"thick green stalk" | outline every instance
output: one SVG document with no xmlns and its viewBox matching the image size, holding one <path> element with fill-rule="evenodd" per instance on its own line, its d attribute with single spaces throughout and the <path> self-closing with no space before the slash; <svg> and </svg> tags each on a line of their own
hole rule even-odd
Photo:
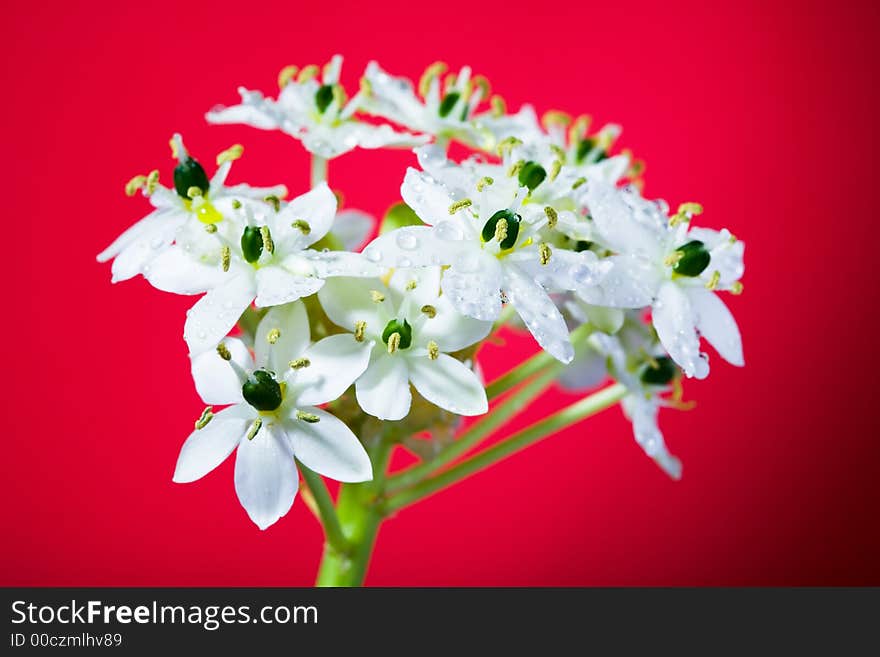
<svg viewBox="0 0 880 657">
<path fill-rule="evenodd" d="M 622 384 L 614 384 L 579 401 L 518 432 L 509 438 L 433 477 L 423 481 L 390 497 L 384 504 L 384 512 L 389 513 L 394 512 L 445 488 L 560 430 L 592 415 L 620 401 L 628 391 Z"/>
<path fill-rule="evenodd" d="M 432 458 L 389 478 L 387 489 L 392 493 L 413 485 L 448 464 L 474 447 L 505 423 L 532 400 L 543 392 L 555 378 L 561 366 L 553 362 L 548 365 L 547 370 L 512 394 L 467 430 L 458 438 L 439 452 Z"/>
<path fill-rule="evenodd" d="M 343 532 L 333 501 L 323 480 L 320 476 L 302 464 L 298 462 L 299 469 L 315 502 L 328 545 L 332 546 L 335 551 L 341 554 L 348 553 L 351 547 Z"/>
</svg>

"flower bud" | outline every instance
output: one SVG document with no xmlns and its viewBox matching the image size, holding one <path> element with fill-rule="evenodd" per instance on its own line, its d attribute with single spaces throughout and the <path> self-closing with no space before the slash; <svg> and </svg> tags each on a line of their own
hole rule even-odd
<svg viewBox="0 0 880 657">
<path fill-rule="evenodd" d="M 202 166 L 195 160 L 187 155 L 176 167 L 173 172 L 173 176 L 175 189 L 179 196 L 187 200 L 191 199 L 188 192 L 193 187 L 200 189 L 203 197 L 207 195 L 210 185 L 209 180 Z"/>
</svg>

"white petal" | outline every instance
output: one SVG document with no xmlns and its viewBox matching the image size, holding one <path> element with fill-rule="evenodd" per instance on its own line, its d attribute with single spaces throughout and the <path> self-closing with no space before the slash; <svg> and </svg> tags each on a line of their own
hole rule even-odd
<svg viewBox="0 0 880 657">
<path fill-rule="evenodd" d="M 256 273 L 256 294 L 255 304 L 259 307 L 268 307 L 288 303 L 310 295 L 318 291 L 325 282 L 320 279 L 296 275 L 279 266 L 271 265 L 259 268 Z"/>
<path fill-rule="evenodd" d="M 696 326 L 700 333 L 718 352 L 724 359 L 736 366 L 744 366 L 743 350 L 741 336 L 736 321 L 728 308 L 721 300 L 716 293 L 700 288 L 691 288 L 687 292 L 691 305 L 696 316 Z"/>
<path fill-rule="evenodd" d="M 288 436 L 296 458 L 313 471 L 341 482 L 359 482 L 372 480 L 372 467 L 369 457 L 360 442 L 347 425 L 334 416 L 320 409 L 312 407 L 304 407 L 303 412 L 314 414 L 320 419 L 318 423 L 310 423 L 292 418 L 285 420 Z"/>
<path fill-rule="evenodd" d="M 422 221 L 429 225 L 433 225 L 449 217 L 448 208 L 456 200 L 451 190 L 450 190 L 426 173 L 408 167 L 401 189 L 401 196 L 404 201 L 416 214 Z"/>
<path fill-rule="evenodd" d="M 356 251 L 365 243 L 375 227 L 375 219 L 367 213 L 357 210 L 347 210 L 338 212 L 332 230 L 334 235 L 342 242 L 343 248 L 349 251 Z"/>
<path fill-rule="evenodd" d="M 266 367 L 281 376 L 287 371 L 290 360 L 300 357 L 306 350 L 310 342 L 310 326 L 305 306 L 300 300 L 292 303 L 274 307 L 269 310 L 260 322 L 256 330 L 254 346 L 255 360 L 258 367 Z M 280 333 L 274 343 L 269 343 L 269 333 L 277 329 Z"/>
<path fill-rule="evenodd" d="M 325 236 L 329 231 L 333 223 L 337 207 L 337 199 L 326 183 L 322 182 L 311 190 L 293 199 L 276 215 L 276 219 L 272 224 L 272 231 L 273 239 L 279 252 L 287 253 L 283 245 L 288 238 L 299 238 L 302 234 L 300 230 L 292 227 L 292 223 L 297 220 L 303 220 L 308 223 L 310 231 L 305 240 L 306 245 L 313 244 Z"/>
<path fill-rule="evenodd" d="M 188 344 L 191 355 L 196 355 L 213 348 L 224 338 L 253 300 L 255 293 L 253 277 L 247 272 L 243 272 L 231 278 L 220 286 L 211 290 L 196 303 L 188 312 L 184 330 L 184 338 Z"/>
<path fill-rule="evenodd" d="M 287 513 L 292 506 L 298 487 L 298 477 L 293 454 L 283 428 L 273 422 L 265 422 L 252 440 L 242 439 L 237 452 L 234 477 L 235 487 L 239 500 L 253 522 L 263 531 Z"/>
<path fill-rule="evenodd" d="M 481 382 L 475 373 L 458 360 L 445 354 L 440 354 L 435 361 L 426 356 L 415 356 L 408 358 L 410 380 L 416 389 L 425 399 L 439 407 L 454 413 L 465 416 L 481 415 L 487 412 L 488 406 L 486 394 Z"/>
<path fill-rule="evenodd" d="M 310 250 L 303 252 L 307 257 L 307 265 L 313 276 L 320 278 L 326 278 L 342 276 L 351 277 L 379 277 L 383 272 L 381 268 L 367 260 L 362 254 L 343 251 L 330 251 L 322 252 Z"/>
<path fill-rule="evenodd" d="M 405 358 L 398 355 L 389 355 L 384 352 L 384 345 L 375 346 L 370 365 L 356 383 L 356 398 L 361 408 L 366 412 L 382 420 L 399 420 L 406 416 L 409 411 L 411 403 L 411 395 L 408 369 Z"/>
<path fill-rule="evenodd" d="M 536 282 L 524 274 L 516 266 L 508 264 L 504 269 L 505 280 L 504 289 L 510 302 L 540 346 L 558 360 L 567 364 L 574 358 L 574 350 L 570 342 L 568 329 L 563 317 L 545 290 Z"/>
<path fill-rule="evenodd" d="M 469 317 L 484 321 L 495 321 L 501 310 L 502 269 L 496 258 L 477 249 L 461 253 L 456 259 L 452 267 L 444 271 L 441 283 L 442 289 L 457 311 Z"/>
<path fill-rule="evenodd" d="M 217 351 L 212 349 L 197 355 L 191 358 L 191 371 L 196 389 L 202 400 L 207 404 L 213 404 L 222 405 L 242 402 L 242 382 L 229 362 L 220 357 Z M 253 361 L 245 344 L 239 338 L 227 338 L 222 341 L 229 351 L 232 357 L 232 361 L 245 371 L 253 370 Z"/>
<path fill-rule="evenodd" d="M 355 139 L 359 147 L 367 149 L 373 149 L 389 147 L 406 148 L 411 148 L 425 144 L 431 138 L 426 135 L 418 135 L 402 132 L 397 132 L 387 125 L 375 125 L 357 122 L 345 124 L 349 132 L 348 137 Z"/>
<path fill-rule="evenodd" d="M 154 214 L 150 224 L 140 231 L 138 235 L 128 243 L 121 250 L 114 258 L 111 269 L 112 275 L 112 282 L 119 282 L 130 278 L 144 271 L 152 260 L 170 246 L 177 231 L 186 220 L 187 215 L 177 211 L 161 211 Z M 111 245 L 101 256 L 105 256 L 115 245 Z M 120 239 L 126 238 L 125 233 Z"/>
<path fill-rule="evenodd" d="M 187 295 L 201 294 L 223 282 L 227 277 L 220 266 L 216 264 L 209 265 L 199 261 L 189 255 L 179 245 L 173 245 L 162 252 L 151 262 L 144 275 L 150 283 L 159 290 L 176 294 Z"/>
<path fill-rule="evenodd" d="M 462 241 L 442 239 L 444 233 L 428 226 L 407 226 L 389 232 L 379 236 L 368 245 L 363 252 L 368 261 L 377 265 L 388 268 L 402 268 L 443 265 L 449 265 L 465 246 Z M 459 232 L 459 239 L 463 239 L 463 233 Z"/>
<path fill-rule="evenodd" d="M 345 392 L 366 369 L 369 363 L 373 343 L 365 341 L 359 343 L 350 332 L 330 336 L 318 341 L 302 355 L 309 360 L 310 365 L 297 371 L 290 382 L 292 389 L 297 390 L 296 403 L 308 405 L 322 404 L 336 399 Z"/>
<path fill-rule="evenodd" d="M 623 402 L 623 406 L 632 423 L 634 436 L 637 442 L 651 459 L 652 458 L 672 479 L 681 479 L 682 465 L 679 459 L 674 456 L 668 451 L 657 421 L 659 408 L 654 400 L 646 400 L 639 395 L 633 395 L 625 398 Z"/>
<path fill-rule="evenodd" d="M 281 116 L 272 100 L 263 98 L 261 93 L 240 88 L 239 92 L 242 98 L 242 104 L 226 107 L 216 107 L 206 114 L 207 123 L 220 124 L 245 124 L 256 128 L 269 130 L 279 128 Z"/>
<path fill-rule="evenodd" d="M 97 255 L 97 262 L 105 262 L 116 256 L 145 235 L 157 232 L 161 234 L 163 229 L 163 225 L 167 222 L 171 213 L 167 210 L 158 210 L 151 213 L 128 228 L 105 249 Z"/>
<path fill-rule="evenodd" d="M 257 414 L 246 405 L 236 405 L 218 412 L 204 428 L 193 431 L 182 446 L 172 480 L 177 483 L 188 483 L 199 479 L 215 468 L 227 458 L 243 438 L 250 423 Z"/>
<path fill-rule="evenodd" d="M 661 283 L 661 269 L 652 261 L 638 256 L 617 255 L 602 259 L 602 263 L 610 265 L 603 277 L 595 285 L 578 288 L 577 294 L 589 303 L 594 305 L 621 308 L 644 308 L 653 302 Z"/>
<path fill-rule="evenodd" d="M 381 280 L 375 279 L 349 278 L 332 278 L 327 280 L 324 286 L 319 290 L 318 295 L 322 307 L 330 320 L 338 326 L 348 331 L 354 331 L 356 323 L 360 321 L 366 322 L 368 333 L 375 335 L 381 334 L 385 324 L 379 314 L 380 305 L 371 300 L 371 290 L 382 291 L 386 289 Z"/>
<path fill-rule="evenodd" d="M 687 295 L 674 282 L 667 282 L 661 286 L 657 299 L 652 308 L 652 321 L 661 342 L 671 357 L 684 371 L 689 376 L 701 379 L 707 377 L 709 369 L 708 362 L 699 350 L 699 338 L 696 331 L 696 319 Z"/>
<path fill-rule="evenodd" d="M 633 191 L 618 189 L 611 185 L 597 181 L 589 183 L 587 197 L 590 213 L 603 243 L 614 250 L 622 253 L 640 255 L 649 259 L 657 260 L 661 257 L 666 220 L 654 204 L 641 198 Z"/>
</svg>

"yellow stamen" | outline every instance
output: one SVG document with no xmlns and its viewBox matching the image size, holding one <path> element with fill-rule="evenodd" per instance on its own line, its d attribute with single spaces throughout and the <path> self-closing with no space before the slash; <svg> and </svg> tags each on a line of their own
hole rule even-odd
<svg viewBox="0 0 880 657">
<path fill-rule="evenodd" d="M 204 428 L 210 422 L 213 417 L 212 406 L 207 406 L 202 412 L 199 418 L 195 421 L 194 426 L 196 430 L 200 430 Z"/>
<path fill-rule="evenodd" d="M 551 181 L 555 180 L 558 176 L 560 172 L 564 162 L 560 159 L 555 159 L 551 165 L 551 169 L 549 173 L 549 177 Z"/>
<path fill-rule="evenodd" d="M 420 78 L 418 85 L 418 92 L 423 98 L 427 96 L 431 85 L 434 79 L 445 72 L 448 67 L 444 62 L 438 61 L 427 67 Z"/>
<path fill-rule="evenodd" d="M 550 206 L 545 206 L 544 211 L 547 217 L 547 224 L 550 229 L 554 229 L 557 224 L 558 220 L 558 213 L 554 208 Z"/>
<path fill-rule="evenodd" d="M 231 261 L 231 251 L 229 245 L 223 245 L 221 249 L 221 264 L 223 272 L 228 272 L 230 267 Z M 216 226 L 215 229 L 216 232 Z"/>
<path fill-rule="evenodd" d="M 148 196 L 153 194 L 155 191 L 159 181 L 159 171 L 154 169 L 147 175 L 146 186 L 146 192 Z"/>
<path fill-rule="evenodd" d="M 671 267 L 677 264 L 684 257 L 684 253 L 681 251 L 676 251 L 668 255 L 664 260 L 664 265 Z"/>
<path fill-rule="evenodd" d="M 474 87 L 480 89 L 481 93 L 481 98 L 486 99 L 490 96 L 491 92 L 491 86 L 487 78 L 481 75 L 478 75 L 473 78 L 472 83 Z"/>
<path fill-rule="evenodd" d="M 568 143 L 571 145 L 575 145 L 582 137 L 586 135 L 592 120 L 589 115 L 579 115 L 574 121 L 569 128 L 568 135 Z"/>
<path fill-rule="evenodd" d="M 299 70 L 297 66 L 293 65 L 288 65 L 280 70 L 277 80 L 279 89 L 282 89 L 293 80 Z"/>
<path fill-rule="evenodd" d="M 432 319 L 436 316 L 437 312 L 435 306 L 427 304 L 420 307 L 420 311 L 427 316 Z"/>
<path fill-rule="evenodd" d="M 511 178 L 517 176 L 525 164 L 525 160 L 518 160 L 510 166 L 507 172 L 507 176 Z"/>
<path fill-rule="evenodd" d="M 393 354 L 398 350 L 400 343 L 401 337 L 398 332 L 394 332 L 389 336 L 387 344 L 387 350 L 389 354 Z"/>
<path fill-rule="evenodd" d="M 247 440 L 253 440 L 256 436 L 262 426 L 262 419 L 258 417 L 254 421 L 246 435 Z"/>
<path fill-rule="evenodd" d="M 332 88 L 333 98 L 337 105 L 337 108 L 341 109 L 346 104 L 347 98 L 344 88 L 339 84 L 335 84 Z"/>
<path fill-rule="evenodd" d="M 502 96 L 495 94 L 490 100 L 491 111 L 491 115 L 496 118 L 500 117 L 505 115 L 507 111 L 506 104 Z"/>
<path fill-rule="evenodd" d="M 572 189 L 575 190 L 587 182 L 587 179 L 584 177 L 579 177 L 572 185 Z"/>
<path fill-rule="evenodd" d="M 450 215 L 453 215 L 460 210 L 469 207 L 474 203 L 469 199 L 466 198 L 455 202 L 450 205 L 448 210 Z"/>
<path fill-rule="evenodd" d="M 541 120 L 542 125 L 548 130 L 552 127 L 568 127 L 572 122 L 572 116 L 566 113 L 558 110 L 549 110 L 542 115 Z"/>
<path fill-rule="evenodd" d="M 217 167 L 225 163 L 234 161 L 238 159 L 242 156 L 244 148 L 241 144 L 234 144 L 234 145 L 223 151 L 217 155 L 216 160 Z"/>
<path fill-rule="evenodd" d="M 303 357 L 297 359 L 289 361 L 289 367 L 292 369 L 297 370 L 308 367 L 311 365 L 310 359 Z"/>
<path fill-rule="evenodd" d="M 376 290 L 370 290 L 371 299 L 375 303 L 382 303 L 385 299 L 385 295 L 380 292 Z"/>
<path fill-rule="evenodd" d="M 678 209 L 678 213 L 683 214 L 687 214 L 693 216 L 697 216 L 703 213 L 703 207 L 701 204 L 694 202 L 686 202 L 679 205 Z"/>
<path fill-rule="evenodd" d="M 317 65 L 308 65 L 302 69 L 299 73 L 297 77 L 297 83 L 303 83 L 313 79 L 319 74 L 320 70 Z"/>
<path fill-rule="evenodd" d="M 737 282 L 732 283 L 730 287 L 730 292 L 735 295 L 740 295 L 743 291 L 743 284 L 739 281 L 735 281 Z"/>
<path fill-rule="evenodd" d="M 291 227 L 295 228 L 301 231 L 304 236 L 310 234 L 311 230 L 309 223 L 306 220 L 298 219 L 292 222 Z"/>
<path fill-rule="evenodd" d="M 508 223 L 506 219 L 500 218 L 496 224 L 494 237 L 499 243 L 506 239 L 508 232 Z"/>
<path fill-rule="evenodd" d="M 360 91 L 363 96 L 370 97 L 373 95 L 373 90 L 372 83 L 365 77 L 361 77 L 360 81 L 359 86 Z"/>
<path fill-rule="evenodd" d="M 217 232 L 217 226 L 214 224 L 205 224 L 204 227 L 205 231 L 210 234 L 213 234 Z"/>
<path fill-rule="evenodd" d="M 272 345 L 276 344 L 276 343 L 281 336 L 281 332 L 279 328 L 273 328 L 268 331 L 266 339 L 269 344 Z"/>
<path fill-rule="evenodd" d="M 177 138 L 173 137 L 169 140 L 169 144 L 172 154 L 173 159 L 179 159 L 180 155 Z"/>
<path fill-rule="evenodd" d="M 365 330 L 367 325 L 365 321 L 360 320 L 355 323 L 354 337 L 357 342 L 363 342 L 365 338 Z"/>
<path fill-rule="evenodd" d="M 707 281 L 705 285 L 706 289 L 711 290 L 715 290 L 720 280 L 721 275 L 719 270 L 715 270 L 712 274 L 709 281 Z"/>
<path fill-rule="evenodd" d="M 217 345 L 216 350 L 218 354 L 222 359 L 226 361 L 230 361 L 232 357 L 231 353 L 225 343 L 222 342 Z"/>
<path fill-rule="evenodd" d="M 428 342 L 427 346 L 428 354 L 430 360 L 437 360 L 439 356 L 439 347 L 437 343 L 433 340 Z"/>
<path fill-rule="evenodd" d="M 274 241 L 273 240 L 268 226 L 260 226 L 260 232 L 265 250 L 271 254 L 273 254 L 275 249 Z"/>
<path fill-rule="evenodd" d="M 237 199 L 233 199 L 232 201 L 232 205 L 233 209 L 239 209 L 242 207 L 242 203 Z"/>
<path fill-rule="evenodd" d="M 127 182 L 125 186 L 125 194 L 130 197 L 134 195 L 139 190 L 146 186 L 147 176 L 143 175 L 136 175 Z"/>
<path fill-rule="evenodd" d="M 280 200 L 278 196 L 274 195 L 266 195 L 263 200 L 272 206 L 275 212 L 278 212 L 280 209 Z"/>
<path fill-rule="evenodd" d="M 410 291 L 416 289 L 417 285 L 417 281 L 415 280 L 410 280 L 407 284 L 406 286 L 406 290 Z"/>
<path fill-rule="evenodd" d="M 310 413 L 303 412 L 298 410 L 296 413 L 296 418 L 305 422 L 310 423 L 317 423 L 321 420 L 317 415 Z"/>
<path fill-rule="evenodd" d="M 523 143 L 520 139 L 511 136 L 504 139 L 498 144 L 497 149 L 497 153 L 500 157 L 504 157 L 505 151 L 511 151 L 514 147 Z"/>
<path fill-rule="evenodd" d="M 540 265 L 547 265 L 551 259 L 552 251 L 550 246 L 545 243 L 540 243 L 539 247 Z"/>
<path fill-rule="evenodd" d="M 479 179 L 476 184 L 476 188 L 479 193 L 488 185 L 492 185 L 494 182 L 494 178 L 486 176 Z"/>
</svg>

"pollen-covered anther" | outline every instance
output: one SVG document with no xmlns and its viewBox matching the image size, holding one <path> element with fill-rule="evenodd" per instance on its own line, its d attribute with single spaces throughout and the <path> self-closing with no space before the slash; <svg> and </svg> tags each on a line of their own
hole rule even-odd
<svg viewBox="0 0 880 657">
<path fill-rule="evenodd" d="M 689 221 L 694 216 L 702 215 L 703 209 L 702 204 L 691 202 L 690 202 L 680 204 L 676 213 L 669 221 L 670 226 L 675 226 L 681 223 Z"/>
<path fill-rule="evenodd" d="M 588 115 L 579 115 L 573 122 L 569 128 L 568 133 L 568 138 L 569 144 L 576 144 L 587 132 L 592 121 L 592 118 Z"/>
<path fill-rule="evenodd" d="M 361 77 L 359 84 L 360 93 L 366 97 L 371 97 L 373 94 L 373 87 L 371 82 L 365 77 Z"/>
<path fill-rule="evenodd" d="M 496 118 L 504 116 L 507 111 L 506 103 L 502 97 L 496 94 L 490 98 L 491 115 Z"/>
<path fill-rule="evenodd" d="M 321 420 L 317 415 L 298 410 L 296 413 L 296 418 L 302 421 L 309 423 L 317 423 Z"/>
<path fill-rule="evenodd" d="M 275 212 L 279 212 L 281 202 L 278 196 L 274 195 L 266 195 L 263 200 L 272 206 Z"/>
<path fill-rule="evenodd" d="M 205 232 L 210 233 L 208 234 L 213 234 L 217 232 L 217 228 L 216 224 L 205 224 L 204 227 Z"/>
<path fill-rule="evenodd" d="M 438 344 L 434 340 L 430 340 L 427 345 L 428 355 L 430 360 L 437 360 L 440 353 Z"/>
<path fill-rule="evenodd" d="M 479 179 L 476 184 L 476 188 L 478 192 L 482 192 L 485 187 L 494 183 L 494 178 L 486 176 Z"/>
<path fill-rule="evenodd" d="M 706 289 L 711 290 L 715 290 L 720 280 L 721 275 L 719 270 L 714 270 L 709 280 L 705 285 Z"/>
<path fill-rule="evenodd" d="M 292 222 L 291 227 L 296 229 L 300 231 L 304 235 L 310 234 L 311 230 L 310 224 L 306 221 L 302 219 L 298 219 Z"/>
<path fill-rule="evenodd" d="M 735 295 L 740 295 L 743 291 L 743 285 L 740 281 L 736 281 L 732 283 L 729 289 L 730 292 Z"/>
<path fill-rule="evenodd" d="M 400 346 L 401 336 L 399 332 L 393 332 L 389 337 L 387 343 L 387 350 L 390 355 L 396 352 Z"/>
<path fill-rule="evenodd" d="M 296 65 L 288 65 L 280 70 L 277 80 L 279 89 L 282 89 L 294 79 L 299 69 Z"/>
<path fill-rule="evenodd" d="M 306 82 L 317 77 L 320 72 L 320 68 L 316 65 L 308 65 L 302 69 L 299 73 L 297 77 L 297 82 L 302 83 Z"/>
<path fill-rule="evenodd" d="M 559 127 L 564 128 L 570 126 L 573 120 L 570 114 L 557 110 L 549 110 L 542 115 L 541 122 L 544 127 L 548 129 L 552 127 Z"/>
<path fill-rule="evenodd" d="M 427 316 L 432 319 L 436 316 L 437 312 L 435 306 L 428 304 L 421 306 L 420 311 Z"/>
<path fill-rule="evenodd" d="M 370 290 L 371 300 L 375 303 L 381 303 L 385 301 L 385 295 L 380 292 L 376 290 Z"/>
<path fill-rule="evenodd" d="M 246 435 L 247 440 L 252 440 L 255 438 L 262 426 L 262 419 L 258 417 L 254 421 L 248 431 Z"/>
<path fill-rule="evenodd" d="M 216 158 L 216 164 L 219 166 L 227 162 L 231 162 L 237 160 L 242 156 L 244 148 L 241 144 L 234 144 L 234 145 L 219 153 Z"/>
<path fill-rule="evenodd" d="M 207 406 L 202 412 L 199 418 L 195 421 L 194 426 L 196 430 L 200 430 L 204 428 L 210 422 L 213 417 L 213 410 L 211 406 Z"/>
<path fill-rule="evenodd" d="M 289 361 L 288 365 L 292 369 L 297 370 L 305 368 L 311 366 L 311 362 L 308 358 L 302 357 Z"/>
<path fill-rule="evenodd" d="M 426 97 L 430 89 L 433 80 L 444 73 L 448 68 L 447 64 L 441 61 L 437 61 L 426 68 L 419 80 L 418 89 L 419 93 L 422 97 Z"/>
<path fill-rule="evenodd" d="M 555 180 L 558 176 L 560 172 L 563 165 L 562 159 L 557 159 L 552 162 L 549 174 L 549 177 L 551 181 Z"/>
<path fill-rule="evenodd" d="M 232 357 L 231 353 L 225 343 L 222 342 L 217 345 L 216 350 L 218 354 L 222 359 L 226 361 L 230 361 Z"/>
<path fill-rule="evenodd" d="M 279 328 L 271 328 L 268 332 L 266 337 L 267 341 L 270 345 L 274 345 L 278 340 L 281 336 L 281 332 Z"/>
<path fill-rule="evenodd" d="M 202 191 L 199 187 L 195 186 L 190 186 L 187 190 L 187 197 L 190 199 L 194 199 L 202 196 Z"/>
<path fill-rule="evenodd" d="M 547 217 L 547 225 L 550 229 L 554 229 L 558 222 L 558 213 L 553 207 L 549 206 L 545 206 L 544 211 Z"/>
<path fill-rule="evenodd" d="M 485 76 L 481 75 L 477 75 L 472 79 L 472 83 L 475 89 L 479 89 L 481 94 L 481 98 L 485 99 L 489 97 L 491 93 L 491 86 L 489 80 Z"/>
<path fill-rule="evenodd" d="M 333 99 L 336 103 L 338 108 L 341 108 L 346 104 L 347 98 L 344 88 L 340 84 L 335 84 L 332 88 L 332 95 Z"/>
<path fill-rule="evenodd" d="M 228 272 L 230 267 L 231 261 L 231 248 L 227 245 L 223 245 L 221 249 L 221 264 L 223 272 Z M 215 229 L 216 232 L 216 226 Z"/>
<path fill-rule="evenodd" d="M 514 177 L 518 176 L 520 172 L 526 164 L 526 160 L 518 160 L 509 167 L 507 171 L 507 177 Z"/>
<path fill-rule="evenodd" d="M 470 207 L 474 203 L 469 199 L 465 198 L 455 202 L 450 205 L 448 209 L 449 214 L 453 215 L 460 210 L 464 208 Z"/>
<path fill-rule="evenodd" d="M 154 169 L 147 175 L 145 187 L 147 195 L 152 195 L 155 191 L 159 181 L 159 170 Z"/>
<path fill-rule="evenodd" d="M 242 208 L 242 204 L 240 200 L 236 199 L 233 199 L 231 204 L 233 208 L 237 210 Z"/>
<path fill-rule="evenodd" d="M 676 265 L 677 263 L 681 261 L 685 254 L 681 251 L 675 251 L 667 256 L 664 260 L 664 265 L 671 267 Z"/>
<path fill-rule="evenodd" d="M 417 281 L 413 279 L 408 282 L 405 287 L 406 291 L 411 291 L 417 288 Z"/>
<path fill-rule="evenodd" d="M 146 186 L 147 176 L 143 175 L 136 175 L 127 182 L 125 186 L 125 194 L 130 197 L 134 195 L 139 190 Z"/>
<path fill-rule="evenodd" d="M 575 190 L 587 182 L 587 180 L 585 177 L 581 177 L 574 181 L 572 185 L 572 189 Z"/>
<path fill-rule="evenodd" d="M 357 342 L 363 342 L 365 338 L 365 330 L 367 325 L 366 321 L 360 320 L 355 323 L 354 337 Z"/>
<path fill-rule="evenodd" d="M 504 139 L 498 144 L 497 148 L 497 152 L 500 157 L 503 157 L 506 151 L 508 152 L 512 150 L 515 146 L 520 145 L 523 143 L 520 139 L 511 136 Z"/>
<path fill-rule="evenodd" d="M 272 239 L 270 229 L 265 225 L 260 227 L 260 232 L 263 242 L 263 246 L 265 250 L 272 254 L 274 253 L 275 247 L 274 242 Z"/>
<path fill-rule="evenodd" d="M 506 239 L 508 232 L 508 223 L 506 219 L 502 218 L 497 221 L 495 228 L 494 239 L 500 243 Z"/>
<path fill-rule="evenodd" d="M 539 256 L 541 265 L 547 265 L 551 259 L 552 253 L 551 247 L 546 243 L 541 243 L 539 246 Z"/>
</svg>

